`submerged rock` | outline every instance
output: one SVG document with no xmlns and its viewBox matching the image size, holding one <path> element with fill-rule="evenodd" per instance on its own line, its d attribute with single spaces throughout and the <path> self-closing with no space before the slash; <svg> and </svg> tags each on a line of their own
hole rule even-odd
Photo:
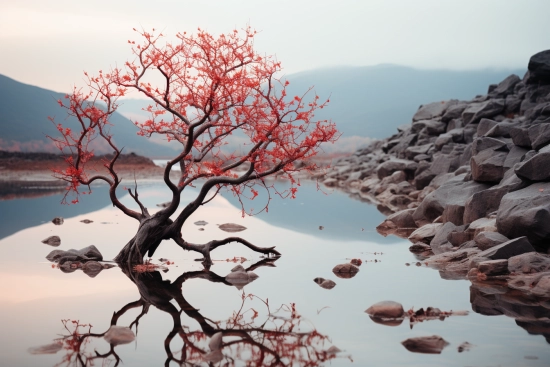
<svg viewBox="0 0 550 367">
<path fill-rule="evenodd" d="M 57 217 L 53 218 L 51 222 L 55 225 L 62 225 L 64 222 L 64 218 L 60 217 Z"/>
<path fill-rule="evenodd" d="M 129 327 L 125 327 L 114 325 L 112 325 L 109 329 L 104 336 L 105 341 L 110 344 L 115 346 L 117 345 L 121 345 L 130 343 L 135 340 L 135 335 L 133 331 Z"/>
<path fill-rule="evenodd" d="M 394 301 L 381 301 L 371 306 L 365 311 L 369 316 L 381 319 L 392 319 L 403 318 L 405 313 L 402 304 Z"/>
<path fill-rule="evenodd" d="M 348 279 L 353 277 L 359 272 L 359 268 L 356 266 L 350 263 L 345 263 L 347 264 L 340 264 L 335 266 L 332 270 L 334 274 L 340 278 Z"/>
<path fill-rule="evenodd" d="M 43 240 L 42 239 L 42 243 L 55 247 L 57 247 L 61 244 L 61 240 L 59 236 L 54 236 L 56 235 L 52 236 L 51 236 Z"/>
<path fill-rule="evenodd" d="M 331 289 L 335 287 L 336 285 L 336 283 L 335 282 L 331 280 L 319 277 L 314 279 L 314 282 L 318 284 L 321 288 L 327 289 Z"/>
<path fill-rule="evenodd" d="M 224 231 L 233 233 L 234 232 L 238 232 L 246 230 L 247 228 L 243 226 L 237 224 L 231 223 L 227 223 L 219 226 L 218 228 Z"/>
<path fill-rule="evenodd" d="M 411 352 L 417 353 L 432 354 L 440 354 L 441 352 L 449 343 L 439 336 L 435 335 L 430 336 L 411 338 L 407 339 L 401 343 L 405 348 Z"/>
<path fill-rule="evenodd" d="M 193 223 L 196 225 L 199 226 L 205 226 L 209 223 L 208 222 L 201 220 Z"/>
</svg>

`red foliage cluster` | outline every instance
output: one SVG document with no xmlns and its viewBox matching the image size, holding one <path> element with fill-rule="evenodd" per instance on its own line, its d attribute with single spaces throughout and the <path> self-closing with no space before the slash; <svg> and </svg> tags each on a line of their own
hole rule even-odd
<svg viewBox="0 0 550 367">
<path fill-rule="evenodd" d="M 163 42 L 163 35 L 136 30 L 142 39 L 141 44 L 129 40 L 135 60 L 126 62 L 123 66 L 95 76 L 87 76 L 89 92 L 77 88 L 58 103 L 80 122 L 80 129 L 75 131 L 57 124 L 61 137 L 54 140 L 60 150 L 68 154 L 66 159 L 67 169 L 54 171 L 57 176 L 69 182 L 69 190 L 78 195 L 79 185 L 88 185 L 96 179 L 101 179 L 116 187 L 120 181 L 113 166 L 120 153 L 109 131 L 109 118 L 117 109 L 118 99 L 133 90 L 148 98 L 151 104 L 145 109 L 151 116 L 145 123 L 135 123 L 140 129 L 138 134 L 149 137 L 161 133 L 167 140 L 181 142 L 182 152 L 167 164 L 167 174 L 173 165 L 179 163 L 182 169 L 182 176 L 178 185 L 180 190 L 198 180 L 219 177 L 233 179 L 240 177 L 238 172 L 252 170 L 245 178 L 237 183 L 225 179 L 216 183 L 216 188 L 227 187 L 240 197 L 249 186 L 253 199 L 259 193 L 251 187 L 258 183 L 268 187 L 262 178 L 281 172 L 293 185 L 285 194 L 295 197 L 298 181 L 292 176 L 297 172 L 317 168 L 312 164 L 293 165 L 297 161 L 304 162 L 317 154 L 321 143 L 337 141 L 339 134 L 331 121 L 314 119 L 315 110 L 326 107 L 328 101 L 321 102 L 318 96 L 309 97 L 311 89 L 302 95 L 287 96 L 288 82 L 277 78 L 282 66 L 273 56 L 262 56 L 254 50 L 255 31 L 248 27 L 241 32 L 236 30 L 216 37 L 200 29 L 196 34 L 178 33 L 175 42 Z M 94 153 L 89 144 L 96 139 L 109 145 L 115 153 L 113 160 L 104 163 L 111 177 L 90 175 L 85 166 Z M 247 140 L 228 151 L 228 138 L 239 131 Z"/>
</svg>

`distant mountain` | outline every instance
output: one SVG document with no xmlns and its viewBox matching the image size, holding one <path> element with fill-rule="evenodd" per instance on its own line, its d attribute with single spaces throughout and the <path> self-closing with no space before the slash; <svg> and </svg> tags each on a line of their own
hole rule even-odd
<svg viewBox="0 0 550 367">
<path fill-rule="evenodd" d="M 382 138 L 395 134 L 397 126 L 408 123 L 420 105 L 436 101 L 451 99 L 468 100 L 487 92 L 487 85 L 498 83 L 510 74 L 516 74 L 522 77 L 526 70 L 478 70 L 470 71 L 424 70 L 394 65 L 380 65 L 363 67 L 337 67 L 307 71 L 286 76 L 290 82 L 289 89 L 290 94 L 301 94 L 310 87 L 322 98 L 330 98 L 330 105 L 316 114 L 319 119 L 332 119 L 344 135 L 335 146 L 326 146 L 324 151 L 343 151 L 352 152 L 371 138 Z M 52 150 L 46 134 L 57 134 L 54 126 L 47 120 L 47 116 L 55 116 L 60 121 L 65 120 L 65 114 L 55 101 L 65 95 L 24 84 L 0 75 L 0 126 L 2 130 L 0 137 L 0 149 L 9 150 L 36 151 Z M 120 101 L 119 114 L 114 114 L 112 131 L 116 141 L 121 146 L 125 146 L 125 152 L 134 152 L 151 157 L 173 157 L 174 151 L 159 140 L 147 140 L 136 135 L 137 128 L 128 120 L 143 121 L 150 116 L 141 111 L 150 103 L 144 99 L 126 99 Z M 231 138 L 237 146 L 242 138 L 238 134 Z"/>
<path fill-rule="evenodd" d="M 521 78 L 526 71 L 522 69 L 506 70 L 476 70 L 470 71 L 424 70 L 395 65 L 379 65 L 363 67 L 337 67 L 307 71 L 286 76 L 290 83 L 288 91 L 292 94 L 301 94 L 310 87 L 323 99 L 330 98 L 329 106 L 316 114 L 316 118 L 333 120 L 343 135 L 335 148 L 328 147 L 324 150 L 354 151 L 358 145 L 369 141 L 365 137 L 376 138 L 383 138 L 394 134 L 399 125 L 410 123 L 412 117 L 420 105 L 436 101 L 451 99 L 469 100 L 480 94 L 486 94 L 488 85 L 498 83 L 511 74 L 518 74 Z M 149 116 L 142 111 L 150 103 L 143 99 L 127 99 L 122 101 L 118 111 L 128 118 L 143 122 Z"/>
<path fill-rule="evenodd" d="M 63 99 L 65 94 L 21 83 L 0 74 L 0 149 L 14 151 L 26 151 L 35 152 L 39 151 L 54 152 L 59 152 L 45 135 L 55 136 L 59 134 L 54 125 L 48 120 L 48 116 L 56 117 L 56 121 L 68 126 L 77 127 L 77 121 L 73 118 L 67 118 L 66 113 L 57 103 L 57 99 Z M 168 147 L 152 142 L 145 138 L 136 135 L 137 127 L 129 120 L 116 112 L 111 119 L 112 126 L 111 131 L 118 146 L 123 147 L 125 153 L 133 152 L 151 157 L 173 156 L 175 151 Z M 100 151 L 97 153 L 110 153 L 110 151 Z"/>
<path fill-rule="evenodd" d="M 309 87 L 314 85 L 314 91 L 323 99 L 330 98 L 330 105 L 315 116 L 322 119 L 333 119 L 346 138 L 355 135 L 376 138 L 384 138 L 396 133 L 396 126 L 411 122 L 412 117 L 420 105 L 432 102 L 451 99 L 469 100 L 480 94 L 486 94 L 488 85 L 498 83 L 511 74 L 517 74 L 522 78 L 526 70 L 522 69 L 510 70 L 477 70 L 469 71 L 423 70 L 394 65 L 380 65 L 363 67 L 336 67 L 309 71 L 288 75 L 290 93 L 301 93 Z"/>
</svg>

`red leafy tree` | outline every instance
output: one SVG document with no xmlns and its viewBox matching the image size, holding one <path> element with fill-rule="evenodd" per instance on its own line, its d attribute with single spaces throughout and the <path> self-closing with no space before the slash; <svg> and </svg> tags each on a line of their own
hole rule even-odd
<svg viewBox="0 0 550 367">
<path fill-rule="evenodd" d="M 275 76 L 281 71 L 281 64 L 270 56 L 261 56 L 254 50 L 253 43 L 256 32 L 248 28 L 240 32 L 236 31 L 217 37 L 199 29 L 197 34 L 177 33 L 177 42 L 163 42 L 163 35 L 137 31 L 142 39 L 141 44 L 129 40 L 135 60 L 126 62 L 124 66 L 93 76 L 86 74 L 88 87 L 86 91 L 77 88 L 58 103 L 80 122 L 80 128 L 76 131 L 57 124 L 61 137 L 53 139 L 66 156 L 67 169 L 55 171 L 56 175 L 69 183 L 69 191 L 75 193 L 77 202 L 81 184 L 88 186 L 95 181 L 105 181 L 110 187 L 110 199 L 117 208 L 140 223 L 138 232 L 115 258 L 120 262 L 142 262 L 145 254 L 152 255 L 162 240 L 172 239 L 183 249 L 202 253 L 206 267 L 211 266 L 210 251 L 231 242 L 239 242 L 257 252 L 280 255 L 274 248 L 259 248 L 236 236 L 203 244 L 191 244 L 183 239 L 181 227 L 193 212 L 216 196 L 223 189 L 230 190 L 239 197 L 254 198 L 257 194 L 255 187 L 263 186 L 269 191 L 275 188 L 264 179 L 277 174 L 289 179 L 292 187 L 285 193 L 294 197 L 299 183 L 295 177 L 296 172 L 315 169 L 314 164 L 303 164 L 317 154 L 322 143 L 336 141 L 339 135 L 332 121 L 314 119 L 314 112 L 329 102 L 322 102 L 308 90 L 301 96 L 287 96 L 288 81 L 282 81 Z M 121 182 L 115 166 L 122 149 L 116 145 L 109 129 L 109 119 L 117 109 L 117 100 L 130 91 L 136 91 L 150 100 L 148 108 L 150 119 L 143 123 L 136 123 L 142 136 L 149 137 L 158 134 L 181 145 L 181 153 L 167 163 L 162 179 L 173 194 L 170 204 L 152 216 L 140 201 L 136 190 L 126 189 L 140 207 L 139 211 L 132 210 L 118 200 L 117 189 Z M 114 152 L 111 159 L 105 161 L 106 175 L 92 171 L 88 163 L 93 156 L 92 141 L 111 147 Z M 195 199 L 179 210 L 182 191 L 189 186 L 199 186 L 200 190 Z M 228 138 L 237 133 L 246 137 L 248 143 L 229 150 Z M 172 167 L 178 164 L 182 169 L 178 183 L 170 179 Z"/>
</svg>

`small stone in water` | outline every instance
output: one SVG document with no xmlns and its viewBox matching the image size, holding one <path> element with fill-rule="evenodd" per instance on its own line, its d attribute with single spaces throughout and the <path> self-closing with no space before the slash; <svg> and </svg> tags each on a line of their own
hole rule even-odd
<svg viewBox="0 0 550 367">
<path fill-rule="evenodd" d="M 204 228 L 200 228 L 197 230 L 201 231 L 204 231 Z"/>
<path fill-rule="evenodd" d="M 220 224 L 219 229 L 220 229 L 227 232 L 238 232 L 246 230 L 247 228 L 243 226 L 237 224 L 231 223 L 226 223 L 221 225 Z"/>
<path fill-rule="evenodd" d="M 93 223 L 93 221 L 88 219 L 84 219 L 84 220 L 79 221 L 83 223 L 86 224 Z"/>
<path fill-rule="evenodd" d="M 418 262 L 414 265 L 419 266 L 423 265 L 419 262 Z"/>
<path fill-rule="evenodd" d="M 410 263 L 405 263 L 406 266 L 410 266 Z"/>
<path fill-rule="evenodd" d="M 61 244 L 61 240 L 59 236 L 51 236 L 47 238 L 43 240 L 42 239 L 42 243 L 52 246 L 56 247 L 60 245 Z"/>
<path fill-rule="evenodd" d="M 323 230 L 324 228 L 324 226 L 319 226 L 319 230 Z"/>
<path fill-rule="evenodd" d="M 208 224 L 208 222 L 201 220 L 194 223 L 194 224 L 198 226 L 204 226 Z"/>
<path fill-rule="evenodd" d="M 64 223 L 64 219 L 61 217 L 56 217 L 52 219 L 52 223 L 56 225 L 62 225 Z"/>
</svg>

